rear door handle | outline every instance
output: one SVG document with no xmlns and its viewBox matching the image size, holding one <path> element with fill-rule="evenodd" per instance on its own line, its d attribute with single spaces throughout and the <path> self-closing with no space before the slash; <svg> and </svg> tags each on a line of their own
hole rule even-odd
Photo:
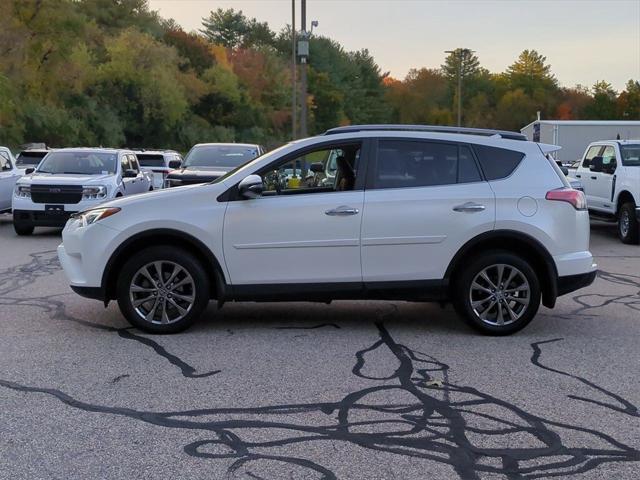
<svg viewBox="0 0 640 480">
<path fill-rule="evenodd" d="M 581 175 L 577 174 L 576 175 L 575 174 L 576 178 L 581 178 Z"/>
<path fill-rule="evenodd" d="M 453 207 L 453 210 L 457 212 L 466 212 L 471 213 L 484 211 L 486 209 L 485 205 L 480 204 L 473 202 L 467 202 L 463 204 Z"/>
<path fill-rule="evenodd" d="M 597 180 L 597 176 L 591 176 L 590 178 L 593 180 Z"/>
<path fill-rule="evenodd" d="M 359 214 L 359 210 L 355 208 L 347 206 L 339 206 L 334 209 L 326 210 L 324 214 L 331 216 L 347 216 Z"/>
</svg>

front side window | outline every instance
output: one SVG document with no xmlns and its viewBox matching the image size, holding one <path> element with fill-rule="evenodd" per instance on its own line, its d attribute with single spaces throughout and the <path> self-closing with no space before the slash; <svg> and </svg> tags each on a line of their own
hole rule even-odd
<svg viewBox="0 0 640 480">
<path fill-rule="evenodd" d="M 349 191 L 355 189 L 355 182 L 360 155 L 360 144 L 331 147 L 309 152 L 297 157 L 288 159 L 270 166 L 258 173 L 263 177 L 265 189 L 263 195 Z"/>
<path fill-rule="evenodd" d="M 470 149 L 466 146 L 453 144 L 404 140 L 381 140 L 379 144 L 376 164 L 374 169 L 372 187 L 377 189 L 447 185 L 480 181 L 481 177 Z"/>
<path fill-rule="evenodd" d="M 585 157 L 583 161 L 582 166 L 585 168 L 590 168 L 591 162 L 594 157 L 598 156 L 600 151 L 602 150 L 602 146 L 598 145 L 589 148 Z"/>
<path fill-rule="evenodd" d="M 616 168 L 616 159 L 615 148 L 612 146 L 606 146 L 602 154 L 603 162 L 603 169 L 611 171 Z"/>
<path fill-rule="evenodd" d="M 231 145 L 199 145 L 193 147 L 186 156 L 183 165 L 185 167 L 217 167 L 234 168 L 242 165 L 258 157 L 259 153 L 258 148 L 253 146 Z"/>
<path fill-rule="evenodd" d="M 5 152 L 1 151 L 0 152 L 0 171 L 12 170 L 11 169 L 11 164 L 8 156 Z"/>
<path fill-rule="evenodd" d="M 139 165 L 135 155 L 128 155 L 130 164 L 132 169 L 137 172 L 139 172 Z"/>
<path fill-rule="evenodd" d="M 131 169 L 131 166 L 128 155 L 122 155 L 121 160 L 121 168 L 122 172 L 124 172 Z"/>
<path fill-rule="evenodd" d="M 622 162 L 624 166 L 640 166 L 640 144 L 630 144 L 626 145 L 621 145 L 620 148 L 622 158 Z"/>
<path fill-rule="evenodd" d="M 50 152 L 40 164 L 37 170 L 40 173 L 63 174 L 98 175 L 105 175 L 115 173 L 117 163 L 117 155 L 113 153 L 91 152 Z"/>
</svg>

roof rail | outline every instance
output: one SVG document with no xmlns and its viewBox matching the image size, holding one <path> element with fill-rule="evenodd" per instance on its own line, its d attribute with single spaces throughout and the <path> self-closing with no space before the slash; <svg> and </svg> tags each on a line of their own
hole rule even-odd
<svg viewBox="0 0 640 480">
<path fill-rule="evenodd" d="M 465 134 L 485 136 L 493 136 L 497 135 L 505 139 L 526 141 L 527 137 L 523 133 L 501 130 L 473 128 L 450 126 L 420 125 L 385 124 L 374 124 L 370 125 L 355 125 L 332 128 L 326 131 L 323 135 L 328 135 L 342 133 L 347 133 L 363 131 L 410 131 L 459 134 Z"/>
</svg>

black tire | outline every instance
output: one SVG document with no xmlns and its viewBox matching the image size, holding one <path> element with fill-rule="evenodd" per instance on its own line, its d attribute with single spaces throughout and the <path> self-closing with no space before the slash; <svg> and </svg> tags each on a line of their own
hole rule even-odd
<svg viewBox="0 0 640 480">
<path fill-rule="evenodd" d="M 454 285 L 454 307 L 467 323 L 484 334 L 493 335 L 508 335 L 523 329 L 535 316 L 540 306 L 541 294 L 539 278 L 531 265 L 523 258 L 510 252 L 496 250 L 480 254 L 465 267 L 457 276 L 457 280 Z M 496 287 L 500 287 L 498 280 L 502 264 L 502 281 L 508 281 L 511 273 L 515 272 L 512 280 L 500 290 L 492 294 L 492 284 L 479 277 L 479 283 L 473 283 L 483 270 Z M 478 305 L 472 306 L 472 298 Z M 513 317 L 509 314 L 509 310 L 514 313 Z M 477 285 L 483 288 L 481 291 Z M 516 292 L 516 288 L 522 289 Z"/>
<path fill-rule="evenodd" d="M 154 246 L 138 252 L 124 264 L 117 280 L 117 299 L 120 310 L 127 320 L 134 326 L 151 333 L 163 334 L 180 332 L 192 325 L 200 316 L 209 303 L 209 278 L 203 266 L 193 255 L 179 248 L 171 246 Z M 148 272 L 157 281 L 157 269 L 152 266 L 153 262 L 164 262 L 163 280 L 168 282 L 172 273 L 171 264 L 177 265 L 183 269 L 185 274 L 180 273 L 176 280 L 179 285 L 181 279 L 187 278 L 187 273 L 191 278 L 191 282 L 187 285 L 174 290 L 168 290 L 168 285 L 157 287 L 152 285 L 140 271 L 144 266 L 149 266 Z M 141 285 L 146 289 L 151 288 L 155 291 L 141 293 L 129 292 L 134 279 L 137 285 Z M 137 307 L 143 312 L 139 314 L 133 304 L 133 295 L 139 300 L 146 298 L 151 299 Z M 171 323 L 161 323 L 162 312 L 170 319 L 172 312 L 177 314 L 176 320 Z M 189 308 L 181 298 L 194 296 Z M 186 309 L 187 313 L 181 317 L 177 307 Z M 142 313 L 147 313 L 151 315 L 151 322 L 142 317 Z M 162 298 L 167 309 L 163 312 L 162 305 Z"/>
<path fill-rule="evenodd" d="M 15 231 L 18 236 L 29 236 L 33 234 L 34 230 L 34 226 L 32 225 L 16 223 L 14 221 L 13 225 Z"/>
<path fill-rule="evenodd" d="M 618 215 L 618 236 L 623 243 L 637 245 L 640 240 L 640 229 L 636 215 L 635 205 L 633 202 L 629 202 L 622 205 Z"/>
</svg>

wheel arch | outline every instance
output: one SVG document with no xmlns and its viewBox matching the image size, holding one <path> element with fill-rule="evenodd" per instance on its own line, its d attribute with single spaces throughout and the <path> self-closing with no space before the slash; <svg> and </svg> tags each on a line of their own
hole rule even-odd
<svg viewBox="0 0 640 480">
<path fill-rule="evenodd" d="M 625 189 L 619 192 L 616 202 L 616 209 L 615 213 L 618 215 L 623 204 L 630 202 L 632 202 L 637 205 L 637 203 L 632 193 Z"/>
<path fill-rule="evenodd" d="M 151 246 L 165 245 L 182 248 L 196 257 L 204 266 L 210 281 L 210 297 L 215 298 L 219 281 L 224 281 L 224 273 L 218 259 L 205 244 L 193 236 L 181 231 L 170 229 L 150 229 L 132 236 L 123 242 L 113 253 L 107 262 L 104 270 L 101 283 L 105 303 L 116 298 L 116 287 L 117 277 L 121 268 L 128 259 L 137 252 Z"/>
<path fill-rule="evenodd" d="M 466 264 L 468 259 L 482 251 L 499 249 L 508 251 L 523 257 L 530 262 L 535 271 L 539 275 L 542 293 L 542 304 L 551 309 L 555 304 L 558 293 L 557 279 L 558 275 L 555 263 L 550 253 L 538 240 L 526 234 L 510 230 L 495 230 L 478 235 L 470 240 L 461 247 L 451 261 L 445 273 L 445 279 L 450 288 L 455 288 L 456 280 L 462 266 Z"/>
</svg>

